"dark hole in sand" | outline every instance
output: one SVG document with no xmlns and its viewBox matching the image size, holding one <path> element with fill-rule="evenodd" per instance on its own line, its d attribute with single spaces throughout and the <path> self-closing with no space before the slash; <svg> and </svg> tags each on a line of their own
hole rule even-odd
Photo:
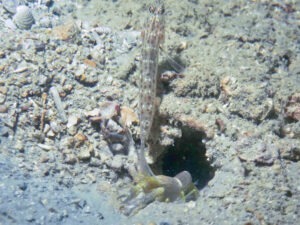
<svg viewBox="0 0 300 225">
<path fill-rule="evenodd" d="M 207 185 L 208 181 L 212 179 L 214 175 L 214 169 L 209 163 L 206 156 L 205 157 L 206 150 L 205 146 L 202 142 L 203 135 L 199 132 L 194 131 L 189 128 L 182 128 L 182 138 L 175 140 L 174 146 L 169 147 L 166 152 L 162 159 L 162 171 L 164 175 L 170 176 L 174 176 L 184 170 L 188 171 L 192 175 L 193 181 L 197 188 L 200 189 Z"/>
</svg>

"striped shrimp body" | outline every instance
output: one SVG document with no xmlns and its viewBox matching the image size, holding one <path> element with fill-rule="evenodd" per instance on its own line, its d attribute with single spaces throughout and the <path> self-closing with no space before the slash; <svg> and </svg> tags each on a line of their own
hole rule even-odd
<svg viewBox="0 0 300 225">
<path fill-rule="evenodd" d="M 153 174 L 147 163 L 145 159 L 145 153 L 146 143 L 148 140 L 150 135 L 150 131 L 152 126 L 157 104 L 156 97 L 158 64 L 159 52 L 160 45 L 163 43 L 164 39 L 165 24 L 164 23 L 164 5 L 160 1 L 156 1 L 156 6 L 149 9 L 151 15 L 147 22 L 146 22 L 144 31 L 142 33 L 142 52 L 141 71 L 140 82 L 139 105 L 140 127 L 140 131 L 141 145 L 140 149 L 138 153 L 139 169 L 142 173 L 149 175 L 153 175 Z"/>
<path fill-rule="evenodd" d="M 168 202 L 177 200 L 179 198 L 184 200 L 188 197 L 192 197 L 194 200 L 198 195 L 198 191 L 192 182 L 191 174 L 187 171 L 182 171 L 174 177 L 172 177 L 161 175 L 154 175 L 146 161 L 145 154 L 146 144 L 149 139 L 157 105 L 156 97 L 157 81 L 158 58 L 160 46 L 164 39 L 164 17 L 163 19 L 164 7 L 160 1 L 156 1 L 156 7 L 150 7 L 151 16 L 145 25 L 145 29 L 142 34 L 143 41 L 142 50 L 142 55 L 140 85 L 139 101 L 140 131 L 141 147 L 137 149 L 138 161 L 138 174 L 134 177 L 136 184 L 131 190 L 129 195 L 121 205 L 120 210 L 126 215 L 133 215 L 145 207 L 152 202 L 156 200 Z"/>
</svg>

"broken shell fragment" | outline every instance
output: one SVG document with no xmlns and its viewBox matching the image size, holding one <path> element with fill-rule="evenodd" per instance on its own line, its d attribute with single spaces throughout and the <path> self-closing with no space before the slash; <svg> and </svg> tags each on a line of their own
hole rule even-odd
<svg viewBox="0 0 300 225">
<path fill-rule="evenodd" d="M 289 96 L 288 101 L 286 105 L 284 110 L 285 114 L 286 117 L 297 121 L 300 121 L 300 93 L 294 93 L 293 95 Z"/>
<path fill-rule="evenodd" d="M 22 5 L 17 7 L 15 16 L 13 18 L 14 23 L 15 23 L 18 28 L 23 30 L 27 30 L 31 29 L 31 28 L 34 23 L 34 18 L 31 11 L 29 7 Z"/>
<path fill-rule="evenodd" d="M 96 108 L 98 109 L 94 109 L 90 111 L 84 113 L 86 117 L 96 117 L 100 115 L 100 109 Z"/>
<path fill-rule="evenodd" d="M 104 119 L 110 119 L 115 116 L 118 115 L 119 111 L 120 111 L 120 107 L 117 103 L 108 101 L 109 102 L 103 102 L 99 104 L 100 114 L 103 120 Z"/>
<path fill-rule="evenodd" d="M 120 113 L 121 115 L 121 122 L 124 126 L 129 127 L 133 124 L 137 124 L 139 122 L 137 114 L 130 108 L 125 106 L 122 106 L 121 109 Z"/>
<path fill-rule="evenodd" d="M 80 122 L 80 118 L 76 116 L 70 116 L 68 119 L 67 128 L 69 128 L 76 125 Z"/>
<path fill-rule="evenodd" d="M 72 21 L 67 21 L 67 22 L 61 25 L 56 27 L 52 30 L 52 34 L 55 39 L 66 41 L 69 40 L 75 40 L 78 35 L 80 31 L 80 30 L 75 21 L 71 20 Z"/>
<path fill-rule="evenodd" d="M 87 138 L 84 134 L 80 133 L 78 133 L 75 135 L 75 139 L 77 139 L 77 140 L 82 142 L 87 140 Z"/>
<path fill-rule="evenodd" d="M 117 103 L 108 101 L 109 102 L 103 102 L 99 104 L 99 108 L 97 108 L 91 111 L 85 112 L 85 116 L 87 117 L 91 117 L 90 120 L 91 118 L 93 123 L 94 119 L 96 122 L 100 120 L 101 117 L 101 120 L 105 120 L 113 118 L 113 117 L 118 115 L 120 111 L 120 107 Z"/>
</svg>

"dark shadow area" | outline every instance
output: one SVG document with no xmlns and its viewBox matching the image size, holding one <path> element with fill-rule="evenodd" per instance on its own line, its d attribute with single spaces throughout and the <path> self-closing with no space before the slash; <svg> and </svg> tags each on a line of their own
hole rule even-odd
<svg viewBox="0 0 300 225">
<path fill-rule="evenodd" d="M 197 188 L 200 189 L 207 185 L 208 181 L 212 179 L 214 175 L 215 170 L 209 163 L 205 155 L 206 151 L 205 146 L 202 142 L 202 136 L 200 132 L 197 132 L 188 128 L 182 128 L 183 133 L 182 138 L 176 140 L 174 146 L 168 147 L 166 154 L 162 158 L 162 170 L 163 174 L 169 176 L 173 177 L 177 174 L 184 170 L 188 171 L 192 175 L 193 181 Z"/>
</svg>

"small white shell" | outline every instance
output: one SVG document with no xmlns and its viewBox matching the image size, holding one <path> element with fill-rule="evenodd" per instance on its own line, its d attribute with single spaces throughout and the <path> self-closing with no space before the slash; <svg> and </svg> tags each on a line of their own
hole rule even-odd
<svg viewBox="0 0 300 225">
<path fill-rule="evenodd" d="M 20 5 L 22 6 L 18 6 L 16 10 L 16 13 L 13 19 L 14 22 L 19 29 L 24 29 L 29 30 L 34 23 L 34 18 L 31 12 L 30 8 L 26 7 L 28 6 Z"/>
<path fill-rule="evenodd" d="M 2 0 L 3 8 L 7 11 L 13 14 L 17 13 L 16 12 L 16 9 L 18 5 L 18 1 L 16 0 Z"/>
</svg>

